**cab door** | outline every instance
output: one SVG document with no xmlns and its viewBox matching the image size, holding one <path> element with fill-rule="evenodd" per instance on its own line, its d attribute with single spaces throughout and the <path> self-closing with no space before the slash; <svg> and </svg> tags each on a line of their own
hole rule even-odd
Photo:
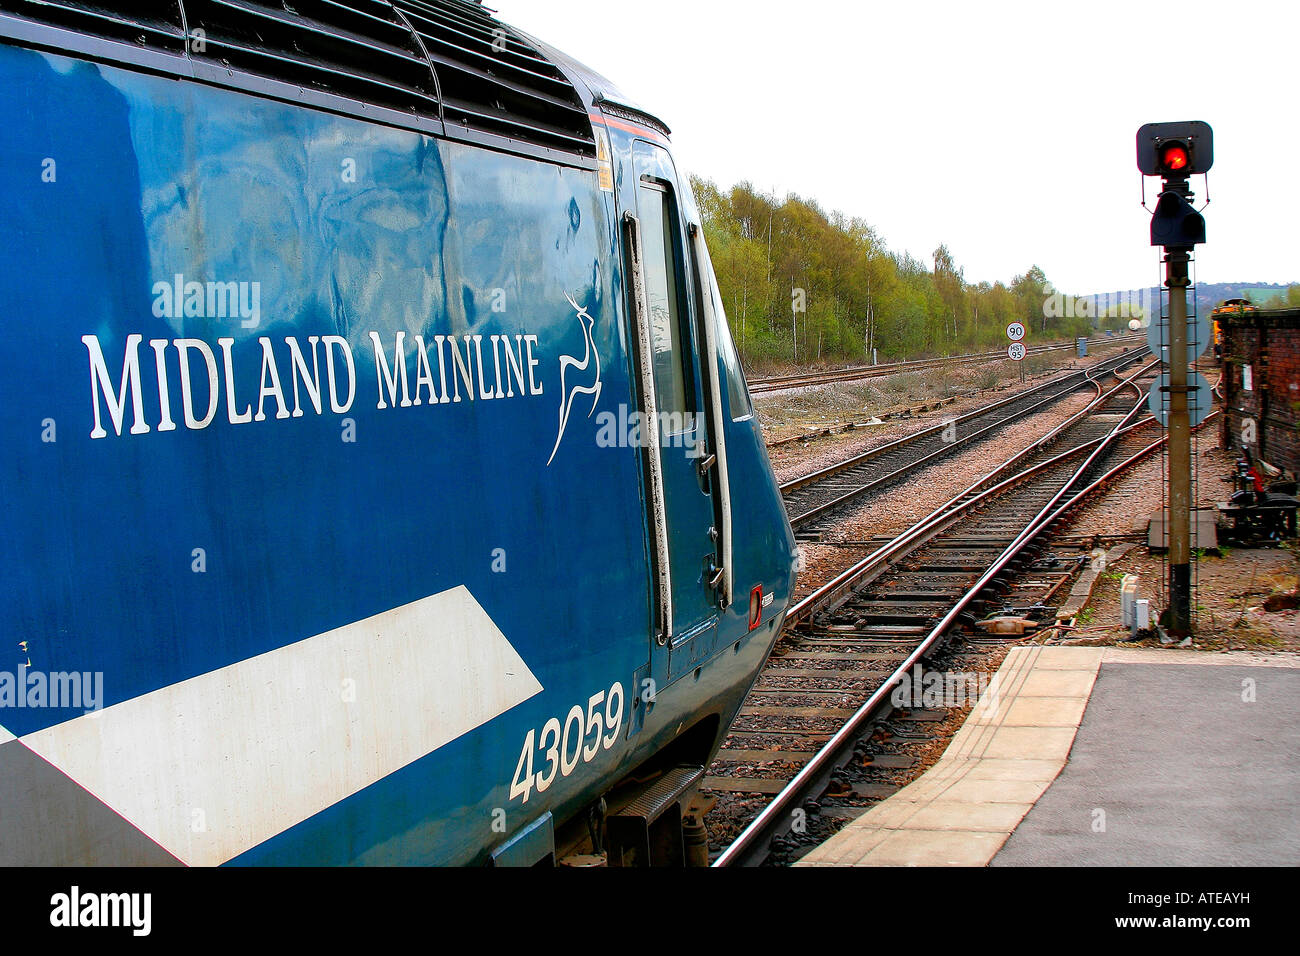
<svg viewBox="0 0 1300 956">
<path fill-rule="evenodd" d="M 633 149 L 637 175 L 635 213 L 639 225 L 645 333 L 640 337 L 650 351 L 659 448 L 671 611 L 664 619 L 672 624 L 659 636 L 658 649 L 652 656 L 652 673 L 669 682 L 691 670 L 714 651 L 721 573 L 718 569 L 710 427 L 705 411 L 694 310 L 693 279 L 675 173 L 666 150 L 639 140 Z"/>
</svg>

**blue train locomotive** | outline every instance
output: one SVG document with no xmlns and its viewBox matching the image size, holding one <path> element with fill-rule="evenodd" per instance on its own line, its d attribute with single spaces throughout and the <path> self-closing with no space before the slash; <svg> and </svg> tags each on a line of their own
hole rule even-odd
<svg viewBox="0 0 1300 956">
<path fill-rule="evenodd" d="M 677 818 L 775 638 L 791 594 L 795 549 L 729 334 L 690 188 L 673 163 L 667 128 L 586 69 L 465 0 L 157 0 L 0 0 L 0 298 L 6 336 L 0 386 L 0 579 L 6 623 L 0 655 L 0 864 L 530 864 L 601 849 L 612 863 L 670 862 L 681 857 Z"/>
</svg>

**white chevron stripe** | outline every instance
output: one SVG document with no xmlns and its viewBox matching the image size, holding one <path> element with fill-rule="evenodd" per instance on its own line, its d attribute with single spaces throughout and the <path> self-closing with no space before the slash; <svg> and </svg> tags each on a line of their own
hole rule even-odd
<svg viewBox="0 0 1300 956">
<path fill-rule="evenodd" d="M 15 739 L 15 736 L 0 724 L 0 745 L 8 741 Z"/>
<path fill-rule="evenodd" d="M 22 742 L 90 791 L 186 864 L 212 865 L 227 861 L 496 717 L 542 690 L 539 682 L 468 590 L 461 586 L 23 737 Z"/>
</svg>

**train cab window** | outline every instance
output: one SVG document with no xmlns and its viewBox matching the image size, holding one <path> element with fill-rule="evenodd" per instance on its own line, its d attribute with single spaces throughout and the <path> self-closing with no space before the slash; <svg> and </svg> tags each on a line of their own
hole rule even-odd
<svg viewBox="0 0 1300 956">
<path fill-rule="evenodd" d="M 704 278 L 713 306 L 712 310 L 716 323 L 715 335 L 720 359 L 725 374 L 729 408 L 732 420 L 739 421 L 751 417 L 753 410 L 744 374 L 733 340 L 707 248 L 701 243 L 698 247 L 703 249 L 704 262 L 696 265 Z"/>
<path fill-rule="evenodd" d="M 736 351 L 716 283 L 710 283 L 714 302 L 714 313 L 717 317 L 718 327 L 716 334 L 720 359 L 724 368 L 731 418 L 736 421 L 748 418 L 754 414 L 743 370 Z"/>
<path fill-rule="evenodd" d="M 694 385 L 688 383 L 684 363 L 689 357 L 683 346 L 682 328 L 683 308 L 677 220 L 670 192 L 659 184 L 642 182 L 641 189 L 642 234 L 644 245 L 644 276 L 654 363 L 657 407 L 662 416 L 664 434 L 682 433 L 693 409 Z"/>
</svg>

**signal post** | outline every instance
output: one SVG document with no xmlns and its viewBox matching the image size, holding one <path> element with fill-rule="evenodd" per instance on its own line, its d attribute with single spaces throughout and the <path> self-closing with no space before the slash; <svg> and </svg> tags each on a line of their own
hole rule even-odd
<svg viewBox="0 0 1300 956">
<path fill-rule="evenodd" d="M 1137 140 L 1138 167 L 1143 174 L 1162 177 L 1162 188 L 1151 223 L 1151 245 L 1165 248 L 1166 286 L 1169 292 L 1168 392 L 1169 516 L 1168 524 L 1169 584 L 1170 601 L 1165 629 L 1172 637 L 1185 638 L 1191 634 L 1191 452 L 1189 402 L 1188 356 L 1187 296 L 1190 250 L 1205 240 L 1205 219 L 1190 205 L 1193 197 L 1188 185 L 1189 175 L 1208 172 L 1213 160 L 1211 127 L 1204 122 L 1148 123 L 1139 130 Z"/>
<path fill-rule="evenodd" d="M 1169 564 L 1170 614 L 1167 629 L 1171 635 L 1181 639 L 1191 631 L 1191 552 L 1190 529 L 1191 507 L 1191 429 L 1188 406 L 1187 325 L 1186 319 L 1189 254 L 1176 249 L 1165 254 L 1166 282 L 1170 298 L 1170 336 L 1168 453 L 1169 457 Z"/>
</svg>

